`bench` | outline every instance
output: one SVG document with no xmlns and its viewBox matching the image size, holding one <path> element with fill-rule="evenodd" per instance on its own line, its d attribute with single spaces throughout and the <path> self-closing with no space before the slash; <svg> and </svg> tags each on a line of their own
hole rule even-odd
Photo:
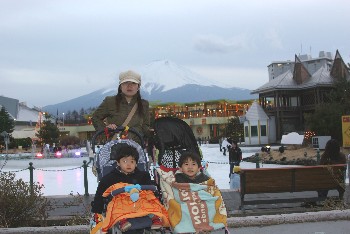
<svg viewBox="0 0 350 234">
<path fill-rule="evenodd" d="M 250 194 L 273 193 L 290 193 L 310 191 L 329 190 L 337 190 L 339 199 L 342 199 L 345 191 L 345 182 L 346 164 L 339 164 L 335 165 L 305 166 L 278 168 L 268 168 L 246 169 L 242 169 L 240 177 L 241 187 L 241 209 L 244 210 L 244 205 L 270 204 L 281 203 L 308 202 L 322 201 L 326 198 L 319 198 L 317 192 L 316 192 L 314 197 L 303 197 L 303 195 L 290 198 L 283 198 L 263 199 L 245 200 L 245 195 Z"/>
</svg>

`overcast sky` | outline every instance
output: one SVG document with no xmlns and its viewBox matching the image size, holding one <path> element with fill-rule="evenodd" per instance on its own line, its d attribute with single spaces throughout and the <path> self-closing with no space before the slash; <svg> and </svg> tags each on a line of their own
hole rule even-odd
<svg viewBox="0 0 350 234">
<path fill-rule="evenodd" d="M 170 60 L 207 78 L 223 82 L 232 87 L 255 89 L 268 81 L 267 67 L 272 61 L 285 60 L 294 60 L 294 54 L 309 54 L 317 58 L 319 51 L 330 51 L 333 57 L 338 48 L 345 62 L 350 62 L 350 13 L 350 1 L 338 0 L 296 0 L 292 1 L 262 0 L 93 0 L 0 0 L 0 95 L 17 99 L 39 107 L 65 101 L 91 92 L 111 84 L 117 86 L 118 73 L 128 69 L 140 70 L 151 61 L 163 59 Z"/>
</svg>

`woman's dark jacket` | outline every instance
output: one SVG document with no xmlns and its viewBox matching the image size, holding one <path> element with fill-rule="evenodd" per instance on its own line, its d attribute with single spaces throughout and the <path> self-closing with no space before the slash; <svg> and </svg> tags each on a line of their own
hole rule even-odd
<svg viewBox="0 0 350 234">
<path fill-rule="evenodd" d="M 236 148 L 231 147 L 229 150 L 229 162 L 240 162 L 242 159 L 242 152 L 240 148 L 238 147 L 234 147 Z"/>
</svg>

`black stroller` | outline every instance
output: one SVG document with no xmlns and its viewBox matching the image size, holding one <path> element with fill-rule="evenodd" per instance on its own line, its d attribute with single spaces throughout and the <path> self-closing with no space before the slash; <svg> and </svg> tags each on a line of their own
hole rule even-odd
<svg viewBox="0 0 350 234">
<path fill-rule="evenodd" d="M 162 165 L 168 168 L 178 168 L 178 161 L 181 154 L 186 151 L 190 151 L 196 153 L 202 157 L 201 153 L 196 140 L 190 127 L 187 123 L 182 120 L 176 118 L 168 117 L 163 117 L 155 120 L 154 126 L 155 134 L 154 138 L 155 146 L 159 151 L 157 161 L 159 165 Z"/>
<path fill-rule="evenodd" d="M 157 181 L 160 187 L 162 194 L 162 201 L 169 214 L 171 214 L 170 221 L 172 230 L 176 233 L 198 233 L 203 232 L 205 233 L 221 229 L 225 229 L 225 233 L 228 233 L 227 224 L 227 214 L 225 205 L 219 189 L 215 184 L 215 180 L 211 178 L 206 169 L 207 165 L 202 159 L 202 170 L 209 176 L 209 180 L 199 184 L 189 183 L 175 183 L 175 174 L 178 167 L 179 158 L 183 152 L 187 151 L 196 153 L 202 157 L 201 152 L 190 126 L 185 122 L 176 118 L 164 117 L 155 120 L 154 128 L 155 132 L 155 145 L 158 150 L 157 161 L 159 165 L 156 167 Z"/>
</svg>

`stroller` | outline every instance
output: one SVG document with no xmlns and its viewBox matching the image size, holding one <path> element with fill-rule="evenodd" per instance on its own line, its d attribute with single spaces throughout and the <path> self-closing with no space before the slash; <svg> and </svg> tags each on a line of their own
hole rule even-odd
<svg viewBox="0 0 350 234">
<path fill-rule="evenodd" d="M 155 132 L 155 146 L 159 151 L 157 160 L 159 165 L 156 170 L 159 176 L 158 180 L 162 194 L 163 203 L 169 213 L 171 226 L 175 233 L 190 233 L 209 232 L 221 229 L 225 229 L 225 233 L 228 233 L 227 224 L 227 214 L 225 205 L 220 191 L 216 185 L 214 179 L 211 178 L 202 162 L 203 172 L 207 174 L 210 179 L 200 184 L 186 183 L 179 183 L 175 182 L 175 173 L 178 167 L 179 156 L 186 151 L 195 152 L 202 157 L 199 147 L 191 129 L 186 122 L 176 118 L 164 117 L 155 120 L 154 128 Z"/>
<path fill-rule="evenodd" d="M 151 216 L 155 215 L 162 218 L 164 227 L 169 226 L 169 223 L 166 210 L 162 205 L 159 200 L 154 194 L 157 190 L 156 185 L 143 185 L 122 183 L 118 183 L 111 186 L 104 192 L 105 202 L 105 208 L 102 216 L 95 213 L 91 225 L 91 234 L 98 233 L 119 233 L 118 222 L 126 217 L 131 224 L 131 228 L 124 233 L 144 233 L 145 230 L 149 230 L 152 224 Z M 126 144 L 133 147 L 138 151 L 139 159 L 137 166 L 140 171 L 148 171 L 147 157 L 144 151 L 144 142 L 142 136 L 134 129 L 126 127 L 119 127 L 115 130 L 107 129 L 96 132 L 92 140 L 92 149 L 94 151 L 97 138 L 104 133 L 109 136 L 112 133 L 118 134 L 131 132 L 139 138 L 141 146 L 135 141 L 131 139 L 128 139 L 124 136 L 115 140 L 111 140 L 104 145 L 96 156 L 94 166 L 96 169 L 96 176 L 99 181 L 116 167 L 116 161 L 111 158 L 111 150 L 117 150 L 122 145 Z M 163 231 L 162 227 L 159 231 Z"/>
</svg>

